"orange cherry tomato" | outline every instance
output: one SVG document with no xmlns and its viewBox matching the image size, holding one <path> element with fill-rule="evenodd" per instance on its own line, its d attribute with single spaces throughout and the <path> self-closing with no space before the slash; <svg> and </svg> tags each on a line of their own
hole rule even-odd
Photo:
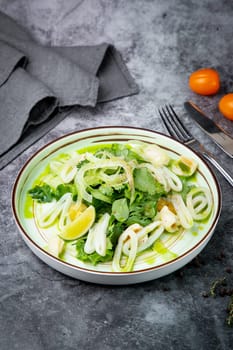
<svg viewBox="0 0 233 350">
<path fill-rule="evenodd" d="M 219 109 L 222 114 L 227 118 L 231 120 L 233 120 L 233 93 L 230 93 L 223 96 L 219 102 Z"/>
<path fill-rule="evenodd" d="M 220 87 L 220 80 L 219 75 L 217 71 L 211 68 L 202 68 L 192 73 L 189 78 L 189 86 L 191 90 L 198 94 L 203 95 L 212 95 L 218 92 L 218 91 Z"/>
</svg>

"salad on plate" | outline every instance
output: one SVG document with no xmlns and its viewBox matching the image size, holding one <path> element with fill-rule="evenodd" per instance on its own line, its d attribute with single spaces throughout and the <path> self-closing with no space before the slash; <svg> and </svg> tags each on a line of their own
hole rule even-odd
<svg viewBox="0 0 233 350">
<path fill-rule="evenodd" d="M 142 255 L 151 251 L 160 237 L 164 234 L 174 235 L 178 232 L 184 233 L 192 228 L 196 222 L 202 222 L 208 220 L 212 212 L 213 202 L 210 190 L 206 187 L 199 186 L 195 179 L 199 167 L 195 160 L 181 155 L 174 158 L 163 148 L 155 144 L 132 140 L 127 142 L 97 144 L 75 151 L 60 154 L 52 159 L 33 184 L 27 195 L 32 199 L 32 207 L 34 219 L 46 243 L 46 248 L 49 253 L 61 259 L 67 251 L 71 252 L 77 260 L 95 266 L 102 263 L 110 263 L 112 272 L 125 272 L 134 271 L 135 263 Z"/>
</svg>

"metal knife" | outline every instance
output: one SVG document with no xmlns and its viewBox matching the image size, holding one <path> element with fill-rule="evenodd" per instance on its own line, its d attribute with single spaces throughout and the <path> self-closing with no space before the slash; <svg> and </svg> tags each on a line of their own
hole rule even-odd
<svg viewBox="0 0 233 350">
<path fill-rule="evenodd" d="M 218 126 L 209 118 L 208 118 L 202 110 L 191 101 L 184 102 L 184 106 L 189 113 L 192 118 L 201 128 L 224 152 L 232 158 L 233 158 L 233 138 L 232 138 L 228 135 Z"/>
</svg>

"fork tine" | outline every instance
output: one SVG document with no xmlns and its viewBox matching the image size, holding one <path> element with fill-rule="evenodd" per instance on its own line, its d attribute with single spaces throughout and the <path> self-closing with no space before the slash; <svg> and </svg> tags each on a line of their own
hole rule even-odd
<svg viewBox="0 0 233 350">
<path fill-rule="evenodd" d="M 168 107 L 172 107 L 169 105 L 165 105 L 165 107 L 167 111 L 169 117 L 168 118 L 168 119 L 170 123 L 173 128 L 174 129 L 175 129 L 178 136 L 178 140 L 179 139 L 183 141 L 186 141 L 186 136 L 182 131 L 178 122 L 177 121 L 177 116 L 173 114 L 173 110 Z"/>
<path fill-rule="evenodd" d="M 159 114 L 162 120 L 170 135 L 176 138 L 179 138 L 179 136 L 176 131 L 171 124 L 165 109 L 161 107 L 161 109 L 158 109 Z"/>
<path fill-rule="evenodd" d="M 174 122 L 177 126 L 177 128 L 179 124 L 179 130 L 183 135 L 186 139 L 188 139 L 192 138 L 192 136 L 181 121 L 177 114 L 176 113 L 173 107 L 169 104 L 170 105 L 166 106 L 167 110 L 169 111 L 170 108 L 170 115 Z"/>
<path fill-rule="evenodd" d="M 172 110 L 171 112 L 167 105 L 165 105 L 164 108 L 161 108 L 162 112 L 159 114 L 164 116 L 162 119 L 170 134 L 171 135 L 177 139 L 183 142 L 189 141 L 186 135 L 180 130 L 180 127 L 177 122 L 175 117 L 173 115 Z"/>
<path fill-rule="evenodd" d="M 171 135 L 179 140 L 183 142 L 187 142 L 192 140 L 193 136 L 190 134 L 181 121 L 171 105 L 169 104 L 170 105 L 165 105 L 159 112 L 165 126 L 170 134 Z"/>
</svg>

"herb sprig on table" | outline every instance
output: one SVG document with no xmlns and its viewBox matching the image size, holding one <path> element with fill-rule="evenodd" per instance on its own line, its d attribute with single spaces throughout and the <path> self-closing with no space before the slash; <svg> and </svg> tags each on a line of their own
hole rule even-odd
<svg viewBox="0 0 233 350">
<path fill-rule="evenodd" d="M 227 309 L 228 315 L 227 319 L 226 320 L 226 321 L 229 326 L 233 326 L 233 294 L 232 296 Z"/>
<path fill-rule="evenodd" d="M 228 285 L 227 279 L 228 278 L 225 277 L 217 279 L 216 280 L 212 282 L 210 288 L 208 292 L 203 292 L 202 295 L 204 297 L 209 297 L 209 296 L 214 298 L 219 296 L 223 297 L 228 296 L 232 297 L 231 298 L 227 308 L 227 313 L 226 322 L 228 326 L 233 326 L 233 288 L 228 287 L 227 285 Z"/>
</svg>

